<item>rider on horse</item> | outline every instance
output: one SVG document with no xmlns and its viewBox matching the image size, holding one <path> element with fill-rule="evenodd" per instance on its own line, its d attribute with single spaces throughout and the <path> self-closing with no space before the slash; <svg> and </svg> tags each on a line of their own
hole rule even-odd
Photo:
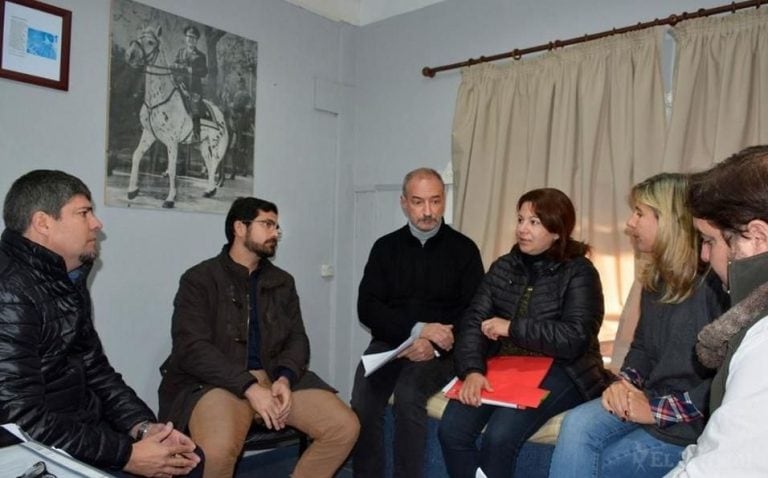
<svg viewBox="0 0 768 478">
<path fill-rule="evenodd" d="M 206 55 L 199 50 L 196 45 L 201 33 L 195 26 L 189 25 L 184 30 L 186 46 L 178 50 L 173 67 L 175 77 L 186 97 L 188 109 L 193 122 L 193 141 L 198 142 L 200 138 L 200 118 L 204 111 L 203 97 L 202 78 L 206 76 L 208 72 Z"/>
</svg>

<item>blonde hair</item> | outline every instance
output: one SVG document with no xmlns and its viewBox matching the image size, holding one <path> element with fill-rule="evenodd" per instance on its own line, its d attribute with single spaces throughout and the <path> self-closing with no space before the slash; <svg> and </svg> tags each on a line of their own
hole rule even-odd
<svg viewBox="0 0 768 478">
<path fill-rule="evenodd" d="M 676 304 L 686 300 L 692 293 L 695 287 L 698 268 L 699 237 L 693 225 L 693 218 L 686 204 L 688 176 L 677 173 L 662 173 L 651 177 L 633 187 L 630 196 L 630 203 L 633 207 L 640 203 L 652 209 L 658 222 L 658 227 L 651 253 L 641 258 L 639 280 L 644 289 L 655 291 L 662 287 L 661 302 Z"/>
</svg>

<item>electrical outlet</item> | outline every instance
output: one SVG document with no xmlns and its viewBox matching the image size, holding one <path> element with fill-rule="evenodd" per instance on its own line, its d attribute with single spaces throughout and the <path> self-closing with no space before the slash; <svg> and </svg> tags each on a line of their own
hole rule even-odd
<svg viewBox="0 0 768 478">
<path fill-rule="evenodd" d="M 321 265 L 321 277 L 325 278 L 329 278 L 333 277 L 335 273 L 334 268 L 332 265 L 328 264 L 325 264 Z"/>
</svg>

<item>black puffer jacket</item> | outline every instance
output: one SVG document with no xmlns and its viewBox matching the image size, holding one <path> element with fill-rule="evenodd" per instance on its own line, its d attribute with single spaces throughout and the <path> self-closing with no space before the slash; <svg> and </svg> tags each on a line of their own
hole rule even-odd
<svg viewBox="0 0 768 478">
<path fill-rule="evenodd" d="M 545 259 L 536 263 L 538 278 L 533 285 L 528 283 L 530 274 L 516 245 L 512 251 L 496 260 L 484 278 L 462 319 L 454 353 L 458 377 L 464 379 L 469 372 L 486 373 L 486 358 L 499 352 L 499 343 L 486 338 L 480 329 L 481 321 L 495 316 L 510 319 L 509 339 L 517 346 L 552 357 L 562 365 L 577 385 L 585 399 L 596 398 L 607 385 L 607 373 L 603 367 L 597 335 L 601 325 L 604 311 L 602 289 L 598 273 L 590 261 L 582 256 L 562 262 Z M 523 292 L 529 284 L 534 287 L 524 317 L 515 317 Z"/>
<path fill-rule="evenodd" d="M 5 230 L 0 241 L 0 423 L 15 422 L 39 442 L 62 449 L 80 460 L 100 467 L 123 468 L 130 457 L 133 441 L 127 432 L 136 424 L 145 420 L 154 420 L 153 413 L 124 382 L 109 364 L 92 322 L 90 296 L 86 287 L 86 278 L 90 268 L 85 266 L 78 270 L 82 275 L 73 282 L 68 275 L 64 262 L 60 256 L 12 231 Z"/>
</svg>

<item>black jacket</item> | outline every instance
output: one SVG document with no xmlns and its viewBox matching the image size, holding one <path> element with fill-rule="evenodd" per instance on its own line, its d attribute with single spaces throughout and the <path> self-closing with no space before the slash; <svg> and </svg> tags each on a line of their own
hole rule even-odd
<svg viewBox="0 0 768 478">
<path fill-rule="evenodd" d="M 12 231 L 5 230 L 0 241 L 0 423 L 15 422 L 35 439 L 47 445 L 62 449 L 80 460 L 101 467 L 123 468 L 130 457 L 133 440 L 127 433 L 134 425 L 145 420 L 155 421 L 153 413 L 124 382 L 109 364 L 93 325 L 91 299 L 85 283 L 90 267 L 84 266 L 79 269 L 81 277 L 74 281 L 70 279 L 63 260 L 60 256 Z"/>
<path fill-rule="evenodd" d="M 538 278 L 533 285 L 529 283 L 529 272 L 516 245 L 512 251 L 495 261 L 481 283 L 462 319 L 454 350 L 457 375 L 463 379 L 470 372 L 486 373 L 486 358 L 498 353 L 499 343 L 487 339 L 480 329 L 481 321 L 495 316 L 510 319 L 509 338 L 515 345 L 553 358 L 562 365 L 576 384 L 585 399 L 591 399 L 599 395 L 605 387 L 608 373 L 604 370 L 597 337 L 602 321 L 604 312 L 602 289 L 598 273 L 590 261 L 582 256 L 561 263 L 545 258 L 534 265 L 539 268 Z M 521 317 L 515 317 L 524 290 L 529 285 L 533 287 L 526 314 Z"/>
<path fill-rule="evenodd" d="M 426 241 L 424 245 L 412 235 L 407 225 L 378 239 L 373 246 L 359 287 L 358 304 L 358 315 L 361 323 L 369 328 L 374 341 L 382 341 L 396 347 L 410 335 L 412 327 L 418 322 L 431 323 L 437 322 L 457 325 L 462 313 L 472 297 L 483 275 L 483 268 L 479 250 L 472 240 L 443 223 L 435 236 Z"/>
</svg>

